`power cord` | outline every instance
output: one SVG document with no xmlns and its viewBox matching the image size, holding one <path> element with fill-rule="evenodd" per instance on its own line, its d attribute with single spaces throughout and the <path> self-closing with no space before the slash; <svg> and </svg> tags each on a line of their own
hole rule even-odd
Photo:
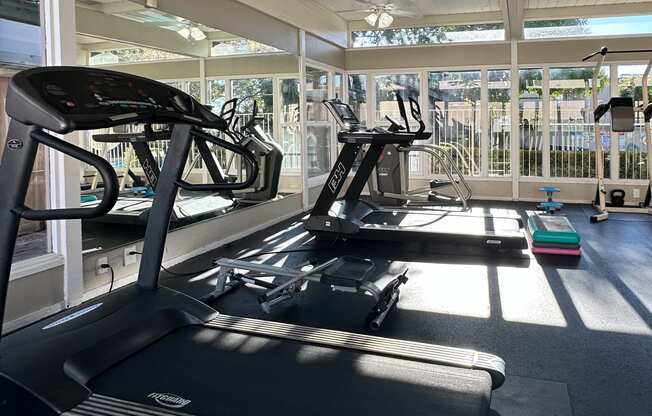
<svg viewBox="0 0 652 416">
<path fill-rule="evenodd" d="M 115 280 L 115 275 L 114 270 L 110 264 L 108 264 L 104 263 L 106 264 L 101 264 L 99 267 L 103 269 L 109 269 L 111 277 L 110 282 L 110 286 L 108 292 L 109 293 L 111 293 L 113 289 Z"/>
</svg>

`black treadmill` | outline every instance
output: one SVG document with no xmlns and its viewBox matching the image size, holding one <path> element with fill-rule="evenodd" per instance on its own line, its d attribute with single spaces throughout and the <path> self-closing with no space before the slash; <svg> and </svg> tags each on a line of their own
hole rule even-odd
<svg viewBox="0 0 652 416">
<path fill-rule="evenodd" d="M 235 207 L 235 200 L 227 194 L 210 192 L 200 193 L 188 193 L 180 192 L 175 201 L 170 221 L 174 226 L 180 226 L 225 213 Z M 105 143 L 127 143 L 132 146 L 142 169 L 148 185 L 155 193 L 160 173 L 160 167 L 149 146 L 150 142 L 170 139 L 171 132 L 164 130 L 155 132 L 150 124 L 146 124 L 143 132 L 129 133 L 98 134 L 93 136 L 94 141 Z M 152 205 L 152 197 L 131 195 L 123 191 L 111 212 L 103 216 L 88 221 L 107 223 L 138 225 L 145 225 Z M 220 182 L 224 180 L 204 139 L 197 139 L 196 145 L 211 177 L 214 182 Z M 81 203 L 81 207 L 93 207 L 100 203 L 100 200 Z"/>
<path fill-rule="evenodd" d="M 381 206 L 369 201 L 361 200 L 360 195 L 386 144 L 408 146 L 415 141 L 430 139 L 431 132 L 426 132 L 419 105 L 415 100 L 410 99 L 411 114 L 421 127 L 415 132 L 411 132 L 403 101 L 398 99 L 399 109 L 406 125 L 405 130 L 377 128 L 364 129 L 348 104 L 335 99 L 323 101 L 341 128 L 337 140 L 344 145 L 309 217 L 305 224 L 306 230 L 319 237 L 337 238 L 341 237 L 370 240 L 424 242 L 507 250 L 522 250 L 528 247 L 521 218 L 515 215 L 497 216 L 481 214 L 477 211 L 413 210 Z M 366 151 L 343 197 L 338 199 L 347 177 L 365 145 Z"/>
<path fill-rule="evenodd" d="M 194 139 L 203 139 L 238 153 L 256 168 L 255 158 L 239 147 L 204 132 L 200 128 L 224 130 L 227 124 L 186 94 L 167 85 L 136 76 L 92 68 L 50 67 L 22 71 L 14 76 L 9 87 L 6 109 L 11 118 L 7 143 L 0 166 L 0 270 L 0 323 L 4 310 L 19 219 L 49 220 L 97 217 L 110 211 L 118 196 L 117 174 L 104 159 L 46 132 L 62 133 L 136 122 L 173 123 L 170 145 L 148 221 L 138 281 L 5 336 L 0 341 L 0 415 L 131 416 L 293 414 L 328 415 L 488 415 L 492 390 L 504 383 L 504 362 L 496 356 L 474 351 L 223 315 L 195 299 L 157 284 L 173 202 L 179 187 L 191 191 L 221 191 L 247 188 L 255 179 L 254 175 L 239 183 L 189 184 L 182 179 L 183 168 Z M 96 167 L 105 184 L 105 196 L 97 207 L 35 210 L 23 205 L 37 150 L 41 144 Z"/>
</svg>

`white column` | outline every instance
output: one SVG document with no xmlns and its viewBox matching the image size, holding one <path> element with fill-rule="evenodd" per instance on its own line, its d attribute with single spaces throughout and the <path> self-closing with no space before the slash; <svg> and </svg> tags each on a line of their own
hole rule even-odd
<svg viewBox="0 0 652 416">
<path fill-rule="evenodd" d="M 488 80 L 487 68 L 483 68 L 481 71 L 481 110 L 480 114 L 481 130 L 481 135 L 480 150 L 481 154 L 480 167 L 481 168 L 480 173 L 481 177 L 487 177 L 488 175 L 490 146 L 489 123 L 489 103 Z"/>
<path fill-rule="evenodd" d="M 45 41 L 45 64 L 49 66 L 64 65 L 76 65 L 75 2 L 67 0 L 49 0 L 42 3 L 42 24 Z M 84 288 L 83 282 L 81 220 L 68 220 L 66 221 L 55 221 L 51 223 L 52 248 L 54 252 L 64 257 L 64 300 L 67 306 L 73 306 L 79 304 L 82 300 Z M 79 175 L 81 166 L 80 162 L 55 151 L 49 151 L 50 208 L 79 207 L 80 203 L 80 190 Z M 69 135 L 66 140 L 74 140 L 73 135 Z"/>
<path fill-rule="evenodd" d="M 199 71 L 200 93 L 200 102 L 203 104 L 208 104 L 207 84 L 206 75 L 205 62 L 205 58 L 199 58 Z M 202 183 L 208 183 L 209 177 L 206 164 L 202 162 L 201 176 L 202 174 Z M 220 109 L 214 109 L 217 113 Z"/>
<path fill-rule="evenodd" d="M 298 46 L 299 54 L 299 86 L 300 92 L 299 96 L 300 100 L 300 105 L 299 109 L 300 115 L 300 119 L 301 161 L 302 192 L 303 206 L 304 209 L 308 209 L 310 204 L 309 195 L 307 161 L 306 120 L 307 111 L 306 104 L 306 68 L 305 45 L 305 31 L 301 30 L 299 32 Z"/>
<path fill-rule="evenodd" d="M 550 116 L 550 68 L 546 65 L 543 69 L 543 97 L 542 120 L 543 121 L 542 128 L 542 148 L 543 152 L 542 157 L 542 173 L 544 178 L 550 178 L 551 174 L 551 159 Z"/>
<path fill-rule="evenodd" d="M 610 136 L 610 180 L 616 180 L 620 179 L 620 163 L 619 134 L 612 132 Z M 618 96 L 618 64 L 608 64 L 610 80 L 609 91 L 610 96 Z M 599 90 L 599 84 L 598 86 L 598 92 Z"/>
<path fill-rule="evenodd" d="M 513 200 L 519 200 L 520 158 L 520 142 L 519 119 L 519 78 L 517 42 L 513 39 L 511 42 L 511 104 L 511 156 L 512 178 L 512 196 Z"/>
</svg>

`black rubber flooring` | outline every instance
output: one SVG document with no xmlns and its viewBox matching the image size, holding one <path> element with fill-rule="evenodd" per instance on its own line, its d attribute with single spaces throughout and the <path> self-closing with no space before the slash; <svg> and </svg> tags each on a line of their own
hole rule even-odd
<svg viewBox="0 0 652 416">
<path fill-rule="evenodd" d="M 304 232 L 300 218 L 293 219 L 176 266 L 174 272 L 193 272 L 208 268 L 216 257 L 243 257 L 265 252 L 281 252 L 250 258 L 255 261 L 294 267 L 347 254 L 373 259 L 375 266 L 372 278 L 380 283 L 408 269 L 409 281 L 402 291 L 397 308 L 386 320 L 378 335 L 395 338 L 471 348 L 499 355 L 506 361 L 508 376 L 566 383 L 573 415 L 580 416 L 623 415 L 631 416 L 652 414 L 652 235 L 652 217 L 629 214 L 614 214 L 608 222 L 589 224 L 590 206 L 566 206 L 563 211 L 581 235 L 583 255 L 579 260 L 557 257 L 535 257 L 527 252 L 515 255 L 477 252 L 454 246 L 425 246 L 407 242 L 403 243 L 347 241 L 317 246 L 311 236 Z M 256 289 L 242 288 L 215 302 L 214 307 L 224 313 L 370 334 L 363 321 L 373 302 L 370 298 L 353 294 L 334 293 L 320 284 L 311 284 L 298 298 L 267 315 L 259 309 Z M 199 297 L 213 289 L 214 277 L 197 278 L 164 274 L 162 284 Z M 475 202 L 474 206 L 516 209 L 524 216 L 535 204 L 495 203 L 485 204 Z"/>
</svg>

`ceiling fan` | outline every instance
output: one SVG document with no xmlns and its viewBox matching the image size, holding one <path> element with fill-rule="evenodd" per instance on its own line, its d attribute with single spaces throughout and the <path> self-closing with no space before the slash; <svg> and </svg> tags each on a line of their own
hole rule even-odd
<svg viewBox="0 0 652 416">
<path fill-rule="evenodd" d="M 400 16 L 414 18 L 420 18 L 424 15 L 415 4 L 414 0 L 407 0 L 402 2 L 384 3 L 374 3 L 370 1 L 362 0 L 353 0 L 356 3 L 364 5 L 367 9 L 355 9 L 338 11 L 339 14 L 350 13 L 361 13 L 370 12 L 364 19 L 369 25 L 377 29 L 385 29 L 393 24 L 394 16 Z"/>
</svg>

